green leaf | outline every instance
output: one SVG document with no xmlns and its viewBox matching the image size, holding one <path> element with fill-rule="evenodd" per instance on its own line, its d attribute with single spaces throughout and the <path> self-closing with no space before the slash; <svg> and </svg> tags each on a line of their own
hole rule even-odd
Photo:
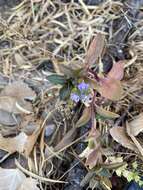
<svg viewBox="0 0 143 190">
<path fill-rule="evenodd" d="M 111 175 L 109 171 L 110 170 L 105 169 L 104 167 L 99 173 L 100 176 L 107 177 L 111 177 Z"/>
<path fill-rule="evenodd" d="M 52 83 L 56 85 L 58 84 L 63 85 L 67 82 L 66 81 L 65 77 L 61 75 L 54 74 L 47 77 L 47 79 Z"/>
<path fill-rule="evenodd" d="M 139 186 L 142 187 L 143 185 L 143 181 L 140 180 L 139 182 Z"/>
<path fill-rule="evenodd" d="M 65 100 L 68 99 L 71 93 L 72 87 L 70 84 L 67 84 L 65 85 L 61 88 L 59 93 L 60 97 L 61 100 Z"/>
</svg>

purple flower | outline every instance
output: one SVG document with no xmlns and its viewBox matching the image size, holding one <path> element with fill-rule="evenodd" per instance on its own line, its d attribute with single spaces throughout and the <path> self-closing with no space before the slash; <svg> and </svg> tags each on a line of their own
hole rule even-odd
<svg viewBox="0 0 143 190">
<path fill-rule="evenodd" d="M 92 95 L 90 94 L 86 95 L 81 95 L 81 99 L 83 103 L 90 103 L 92 100 Z"/>
<path fill-rule="evenodd" d="M 82 82 L 78 85 L 78 89 L 81 91 L 88 90 L 89 86 L 90 85 L 84 82 Z"/>
<path fill-rule="evenodd" d="M 76 93 L 71 93 L 71 97 L 70 95 L 71 100 L 75 101 L 76 103 L 79 102 L 80 98 Z"/>
</svg>

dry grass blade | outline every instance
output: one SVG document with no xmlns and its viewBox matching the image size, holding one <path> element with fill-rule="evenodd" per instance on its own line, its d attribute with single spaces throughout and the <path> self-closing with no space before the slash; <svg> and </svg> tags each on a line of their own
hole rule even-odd
<svg viewBox="0 0 143 190">
<path fill-rule="evenodd" d="M 18 168 L 24 173 L 29 176 L 41 181 L 45 182 L 54 183 L 65 183 L 67 182 L 56 180 L 50 179 L 40 176 L 38 176 L 38 175 L 31 172 L 22 167 L 16 159 L 15 162 L 15 163 Z"/>
</svg>

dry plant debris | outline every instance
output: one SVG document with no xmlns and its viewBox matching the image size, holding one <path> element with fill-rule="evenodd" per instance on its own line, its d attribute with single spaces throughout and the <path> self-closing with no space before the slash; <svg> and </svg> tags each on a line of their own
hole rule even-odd
<svg viewBox="0 0 143 190">
<path fill-rule="evenodd" d="M 19 163 L 16 161 L 12 169 L 0 168 L 0 190 L 25 190 L 64 189 L 68 174 L 72 170 L 69 165 L 72 160 L 76 158 L 85 165 L 86 171 L 94 173 L 93 177 L 86 182 L 91 188 L 101 187 L 108 190 L 112 189 L 112 175 L 115 170 L 117 174 L 129 174 L 128 169 L 132 169 L 133 161 L 142 162 L 143 151 L 142 146 L 142 122 L 143 118 L 142 114 L 143 110 L 142 108 L 143 100 L 142 96 L 143 76 L 143 45 L 142 24 L 142 17 L 135 21 L 127 14 L 130 8 L 129 3 L 121 3 L 121 1 L 110 1 L 106 0 L 102 3 L 98 5 L 88 5 L 82 0 L 78 2 L 74 1 L 67 3 L 61 0 L 23 0 L 20 4 L 12 9 L 10 17 L 5 20 L 1 17 L 0 23 L 0 127 L 0 150 L 5 152 L 0 152 L 0 164 L 8 163 L 8 160 L 15 159 L 17 153 L 23 155 L 24 164 L 19 157 Z M 128 30 L 126 35 L 121 37 L 124 41 L 121 41 L 126 55 L 122 60 L 115 56 L 114 48 L 121 50 L 119 45 L 115 43 L 116 39 L 124 27 L 124 21 L 130 26 L 135 26 L 133 31 Z M 75 146 L 80 141 L 87 141 L 88 145 L 81 154 L 77 153 Z M 92 128 L 79 137 L 79 131 L 84 131 L 84 126 L 91 122 Z M 140 182 L 140 178 L 141 174 L 136 173 L 137 169 L 135 166 L 134 175 L 138 176 L 129 178 Z M 123 25 L 118 31 L 114 25 L 123 19 Z M 108 72 L 104 71 L 105 67 L 110 68 Z M 114 64 L 110 67 L 109 60 Z M 95 101 L 94 107 L 91 103 Z M 1 45 L 5 41 L 5 46 Z M 69 100 L 71 96 L 73 101 Z M 85 163 L 83 158 L 86 158 Z"/>
</svg>

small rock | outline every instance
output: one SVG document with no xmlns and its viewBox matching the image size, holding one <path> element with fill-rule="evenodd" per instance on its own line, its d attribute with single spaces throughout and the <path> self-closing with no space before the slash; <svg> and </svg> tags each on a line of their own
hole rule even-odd
<svg viewBox="0 0 143 190">
<path fill-rule="evenodd" d="M 124 189 L 127 190 L 143 190 L 143 188 L 139 187 L 139 185 L 137 183 L 133 182 L 132 182 Z"/>
<path fill-rule="evenodd" d="M 45 129 L 45 137 L 48 137 L 52 135 L 55 130 L 56 126 L 54 124 L 50 124 L 46 126 Z"/>
</svg>

